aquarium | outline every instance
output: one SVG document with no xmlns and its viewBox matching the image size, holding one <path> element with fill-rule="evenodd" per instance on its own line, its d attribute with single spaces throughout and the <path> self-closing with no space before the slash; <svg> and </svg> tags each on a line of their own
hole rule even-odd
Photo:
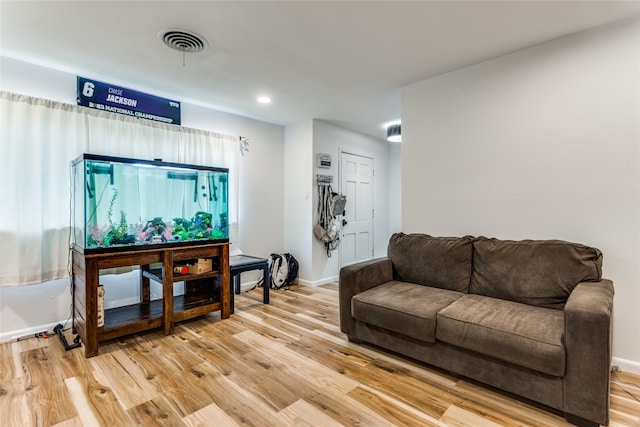
<svg viewBox="0 0 640 427">
<path fill-rule="evenodd" d="M 188 245 L 209 243 L 228 242 L 228 169 L 212 167 L 113 157 L 84 154 L 71 162 L 72 176 L 72 242 L 75 248 L 85 253 L 143 249 L 168 245 Z"/>
</svg>

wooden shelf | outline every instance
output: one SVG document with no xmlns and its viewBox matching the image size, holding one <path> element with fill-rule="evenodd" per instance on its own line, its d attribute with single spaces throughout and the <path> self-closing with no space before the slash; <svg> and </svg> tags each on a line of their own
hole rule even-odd
<svg viewBox="0 0 640 427">
<path fill-rule="evenodd" d="M 176 296 L 174 300 L 174 321 L 180 321 L 201 316 L 208 313 L 221 310 L 222 302 L 218 300 L 217 302 L 214 298 L 198 297 L 194 297 Z"/>
<path fill-rule="evenodd" d="M 98 330 L 98 340 L 103 341 L 108 340 L 129 334 L 146 330 L 162 327 L 163 304 L 162 300 L 155 300 L 147 303 L 141 303 L 124 306 L 105 310 L 105 325 Z"/>
<path fill-rule="evenodd" d="M 198 274 L 189 274 L 185 275 L 179 274 L 173 274 L 173 283 L 177 282 L 188 281 L 206 278 L 217 277 L 221 275 L 221 272 L 218 270 L 214 270 L 209 272 Z M 150 269 L 148 270 L 143 270 L 143 275 L 148 278 L 155 281 L 162 283 L 162 269 Z"/>
<path fill-rule="evenodd" d="M 91 357 L 98 354 L 98 346 L 100 342 L 152 329 L 163 328 L 165 335 L 173 333 L 175 322 L 201 316 L 214 311 L 220 311 L 222 320 L 228 318 L 230 313 L 230 299 L 228 243 L 221 243 L 192 246 L 167 247 L 127 252 L 120 250 L 115 253 L 83 253 L 77 250 L 72 250 L 72 259 L 73 325 L 80 336 L 85 347 L 85 357 Z M 105 310 L 104 316 L 105 324 L 101 327 L 97 327 L 97 289 L 99 282 L 99 273 L 101 269 L 127 266 L 140 265 L 140 303 Z M 201 274 L 173 275 L 174 262 L 197 258 L 210 258 L 216 260 L 219 269 Z M 150 301 L 150 283 L 151 279 L 162 285 L 162 298 Z M 173 295 L 173 283 L 185 281 L 185 294 L 178 296 Z M 161 263 L 162 268 L 150 269 L 150 264 Z"/>
</svg>

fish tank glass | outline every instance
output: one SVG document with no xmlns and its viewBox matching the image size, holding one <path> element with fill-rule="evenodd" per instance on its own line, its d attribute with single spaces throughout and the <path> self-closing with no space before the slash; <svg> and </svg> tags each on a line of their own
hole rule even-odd
<svg viewBox="0 0 640 427">
<path fill-rule="evenodd" d="M 228 169 L 212 167 L 114 157 L 84 154 L 72 161 L 72 242 L 76 250 L 86 253 L 125 250 L 146 249 L 168 245 L 186 245 L 228 242 Z"/>
</svg>

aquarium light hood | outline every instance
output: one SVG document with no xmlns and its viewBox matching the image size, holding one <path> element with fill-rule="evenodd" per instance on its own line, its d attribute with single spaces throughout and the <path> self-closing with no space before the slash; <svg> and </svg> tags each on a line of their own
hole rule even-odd
<svg viewBox="0 0 640 427">
<path fill-rule="evenodd" d="M 152 168 L 156 169 L 159 168 L 172 171 L 180 171 L 192 173 L 191 169 L 177 167 L 171 166 L 160 166 L 149 163 L 150 164 L 142 163 L 134 163 L 133 166 L 140 168 Z"/>
</svg>

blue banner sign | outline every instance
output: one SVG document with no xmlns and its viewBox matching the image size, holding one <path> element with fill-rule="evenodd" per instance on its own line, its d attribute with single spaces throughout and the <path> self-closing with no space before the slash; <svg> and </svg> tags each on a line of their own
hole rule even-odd
<svg viewBox="0 0 640 427">
<path fill-rule="evenodd" d="M 77 104 L 83 106 L 104 111 L 112 112 L 171 124 L 180 125 L 181 121 L 180 102 L 167 99 L 108 84 L 77 76 Z"/>
</svg>

